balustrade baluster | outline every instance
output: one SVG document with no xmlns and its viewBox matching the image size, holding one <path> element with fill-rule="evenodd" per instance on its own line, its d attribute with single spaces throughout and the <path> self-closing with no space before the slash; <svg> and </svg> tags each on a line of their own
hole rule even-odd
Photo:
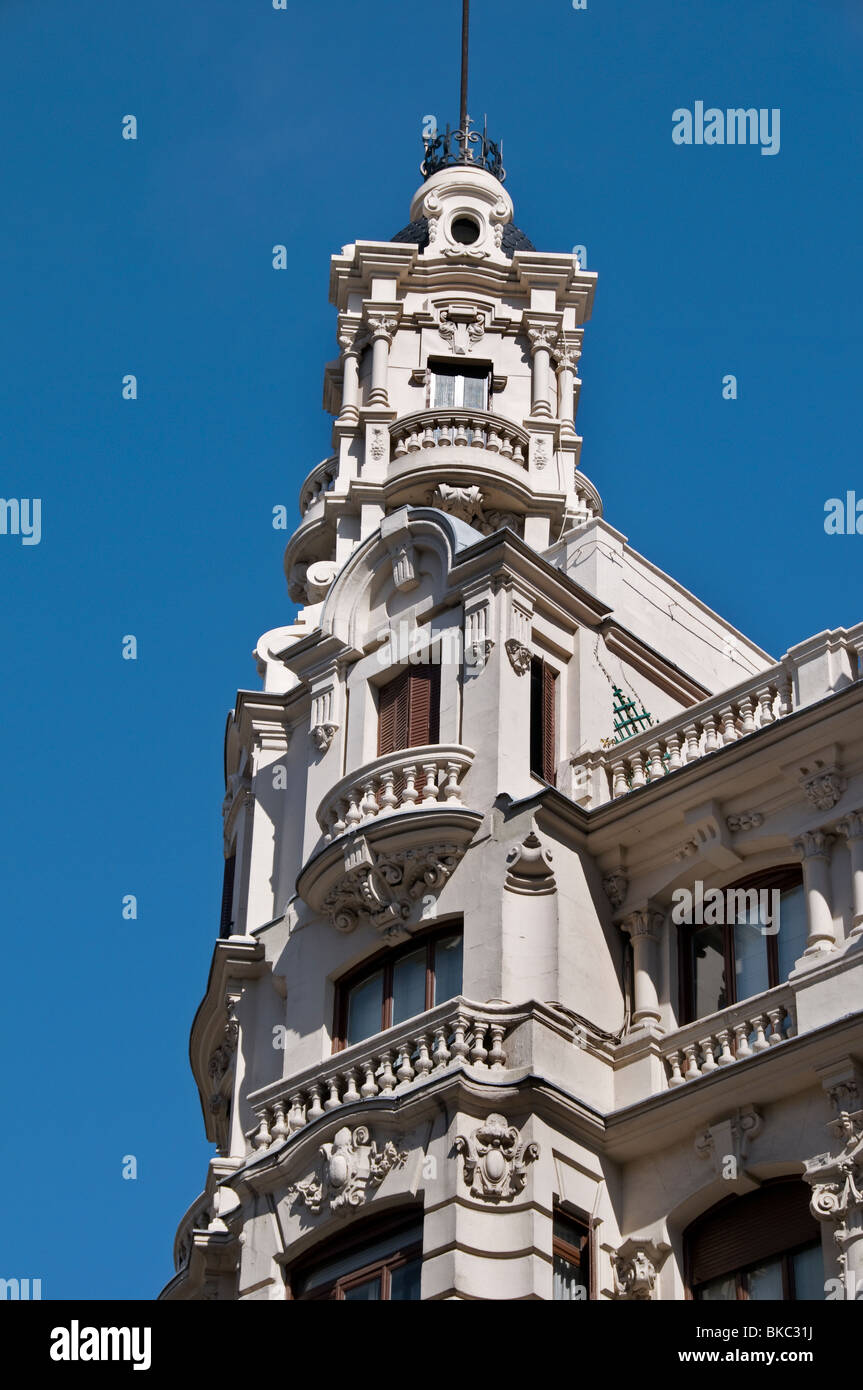
<svg viewBox="0 0 863 1390">
<path fill-rule="evenodd" d="M 762 688 L 758 691 L 757 696 L 760 720 L 760 725 L 763 726 L 774 721 L 773 703 L 774 699 L 774 686 L 770 686 Z"/>
<path fill-rule="evenodd" d="M 734 709 L 731 705 L 727 705 L 719 711 L 719 716 L 721 724 L 721 730 L 722 744 L 727 745 L 736 740 L 738 736 Z"/>
<path fill-rule="evenodd" d="M 621 760 L 616 762 L 612 766 L 612 796 L 615 798 L 626 794 L 629 789 L 626 779 L 625 766 L 624 762 Z"/>
<path fill-rule="evenodd" d="M 293 1132 L 303 1127 L 306 1123 L 305 1112 L 301 1093 L 294 1093 L 290 1098 L 290 1108 L 288 1116 L 289 1131 Z"/>
<path fill-rule="evenodd" d="M 460 764 L 450 761 L 446 763 L 447 775 L 447 779 L 443 789 L 445 795 L 445 799 L 448 804 L 461 804 L 461 796 L 458 778 L 459 780 Z"/>
<path fill-rule="evenodd" d="M 768 1049 L 770 1045 L 765 1036 L 766 1019 L 764 1015 L 758 1015 L 750 1020 L 750 1026 L 756 1035 L 754 1042 L 752 1043 L 753 1051 L 760 1052 Z"/>
<path fill-rule="evenodd" d="M 384 813 L 391 811 L 398 806 L 398 798 L 394 790 L 395 772 L 392 768 L 381 773 L 382 789 L 379 799 L 380 811 Z"/>
<path fill-rule="evenodd" d="M 423 790 L 422 803 L 423 805 L 438 801 L 438 790 L 436 777 L 437 769 L 437 764 L 432 762 L 422 764 L 422 770 L 425 776 L 426 780 Z"/>
<path fill-rule="evenodd" d="M 767 1010 L 767 1015 L 770 1025 L 770 1034 L 768 1040 L 769 1045 L 773 1046 L 783 1041 L 781 1027 L 785 1011 L 784 1007 L 771 1008 Z"/>
<path fill-rule="evenodd" d="M 704 750 L 705 754 L 716 750 L 720 745 L 716 727 L 716 721 L 713 714 L 706 714 L 703 719 L 703 723 L 705 739 Z"/>
<path fill-rule="evenodd" d="M 676 770 L 682 766 L 683 762 L 681 754 L 680 737 L 677 733 L 670 733 L 666 739 L 666 744 L 669 758 L 668 765 L 668 771 L 672 771 Z"/>
<path fill-rule="evenodd" d="M 714 1057 L 714 1051 L 715 1045 L 713 1037 L 709 1036 L 699 1042 L 703 1057 L 701 1068 L 702 1074 L 708 1074 L 718 1069 L 718 1064 Z"/>
<path fill-rule="evenodd" d="M 289 1133 L 289 1127 L 286 1121 L 285 1107 L 283 1099 L 274 1100 L 272 1109 L 274 1117 L 274 1122 L 272 1128 L 272 1136 L 273 1142 L 279 1142 L 287 1137 Z"/>
<path fill-rule="evenodd" d="M 733 1029 L 735 1037 L 735 1054 L 736 1060 L 741 1060 L 754 1054 L 748 1038 L 748 1026 L 746 1022 L 744 1022 L 733 1025 Z"/>
<path fill-rule="evenodd" d="M 379 810 L 375 787 L 375 778 L 369 777 L 364 781 L 363 785 L 364 795 L 359 807 L 363 820 L 376 816 Z"/>
<path fill-rule="evenodd" d="M 749 697 L 744 697 L 737 701 L 741 719 L 741 735 L 744 736 L 756 731 L 756 721 L 755 723 L 753 700 Z"/>
<path fill-rule="evenodd" d="M 465 1037 L 469 1021 L 459 1013 L 454 1020 L 454 1032 L 451 1053 L 454 1058 L 459 1060 L 468 1058 L 469 1052 Z"/>
<path fill-rule="evenodd" d="M 491 1034 L 491 1046 L 488 1056 L 488 1063 L 491 1068 L 501 1068 L 505 1066 L 506 1058 L 503 1046 L 503 1040 L 505 1028 L 502 1023 L 493 1022 L 489 1025 Z"/>
<path fill-rule="evenodd" d="M 421 1080 L 432 1070 L 433 1064 L 429 1048 L 429 1043 L 427 1035 L 420 1035 L 415 1041 L 417 1056 L 415 1067 L 417 1078 Z"/>
<path fill-rule="evenodd" d="M 343 1074 L 343 1079 L 345 1083 L 345 1087 L 342 1098 L 342 1103 L 346 1105 L 355 1102 L 359 1102 L 361 1098 L 356 1086 L 356 1070 L 350 1069 Z"/>
<path fill-rule="evenodd" d="M 405 1084 L 411 1082 L 414 1077 L 414 1070 L 411 1061 L 411 1049 L 409 1043 L 403 1043 L 398 1049 L 397 1057 L 398 1065 L 396 1071 L 396 1076 L 399 1083 Z"/>
<path fill-rule="evenodd" d="M 421 445 L 423 449 L 430 448 L 434 448 L 436 444 L 434 426 L 428 423 L 423 430 Z"/>
<path fill-rule="evenodd" d="M 663 763 L 661 746 L 659 741 L 648 746 L 647 753 L 648 768 L 650 780 L 657 780 L 665 775 L 665 768 Z"/>
<path fill-rule="evenodd" d="M 631 785 L 632 789 L 643 787 L 646 783 L 645 768 L 641 752 L 635 752 L 630 755 L 630 763 L 632 771 L 632 776 Z"/>
<path fill-rule="evenodd" d="M 311 1097 L 311 1102 L 307 1109 L 307 1121 L 311 1122 L 323 1115 L 324 1111 L 321 1101 L 321 1089 L 319 1083 L 310 1083 L 307 1088 L 309 1096 Z"/>
<path fill-rule="evenodd" d="M 685 1062 L 684 1079 L 688 1081 L 699 1077 L 701 1073 L 698 1063 L 697 1056 L 697 1052 L 698 1048 L 697 1044 L 689 1044 L 683 1048 Z"/>
<path fill-rule="evenodd" d="M 254 1147 L 260 1149 L 266 1148 L 271 1144 L 272 1140 L 268 1122 L 268 1113 L 266 1109 L 262 1112 L 259 1126 L 253 1138 L 252 1142 Z"/>
<path fill-rule="evenodd" d="M 687 763 L 697 760 L 701 755 L 700 746 L 700 736 L 698 728 L 695 723 L 690 723 L 685 726 L 683 731 L 685 740 L 684 760 Z"/>
<path fill-rule="evenodd" d="M 451 1054 L 447 1045 L 446 1032 L 446 1025 L 438 1025 L 434 1031 L 433 1057 L 435 1069 L 445 1067 L 450 1060 Z"/>
<path fill-rule="evenodd" d="M 473 1036 L 470 1054 L 472 1064 L 478 1066 L 485 1065 L 488 1053 L 484 1045 L 486 1026 L 482 1021 L 474 1020 Z"/>
<path fill-rule="evenodd" d="M 395 1089 L 396 1083 L 396 1078 L 392 1066 L 392 1052 L 385 1052 L 381 1056 L 378 1072 L 380 1076 L 380 1091 L 381 1095 L 391 1095 Z"/>
<path fill-rule="evenodd" d="M 327 1100 L 324 1104 L 324 1110 L 328 1112 L 340 1107 L 341 1103 L 338 1088 L 338 1076 L 332 1076 L 327 1082 L 329 1089 L 329 1096 Z"/>
<path fill-rule="evenodd" d="M 719 1054 L 716 1058 L 717 1064 L 720 1068 L 734 1063 L 735 1059 L 730 1043 L 730 1034 L 728 1028 L 718 1030 L 715 1036 L 719 1047 Z"/>
<path fill-rule="evenodd" d="M 365 1080 L 360 1090 L 361 1097 L 364 1099 L 370 1099 L 379 1093 L 379 1088 L 375 1079 L 375 1070 L 374 1059 L 371 1058 L 362 1064 L 362 1068 L 365 1074 Z"/>
<path fill-rule="evenodd" d="M 666 1061 L 671 1069 L 671 1074 L 669 1078 L 669 1087 L 675 1087 L 686 1083 L 681 1071 L 681 1053 L 677 1051 L 671 1053 L 666 1057 Z"/>
<path fill-rule="evenodd" d="M 418 799 L 418 792 L 416 786 L 416 782 L 417 768 L 415 764 L 404 767 L 403 772 L 405 779 L 405 785 L 401 799 L 402 806 L 411 810 Z"/>
</svg>

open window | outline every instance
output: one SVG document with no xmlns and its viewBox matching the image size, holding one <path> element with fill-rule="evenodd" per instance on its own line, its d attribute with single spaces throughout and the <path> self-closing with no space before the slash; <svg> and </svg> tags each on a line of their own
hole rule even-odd
<svg viewBox="0 0 863 1390">
<path fill-rule="evenodd" d="M 419 1301 L 421 1297 L 422 1243 L 422 1212 L 412 1211 L 408 1218 L 403 1215 L 383 1220 L 367 1220 L 351 1231 L 315 1250 L 291 1270 L 287 1288 L 287 1298 L 303 1301 Z"/>
<path fill-rule="evenodd" d="M 570 1215 L 555 1209 L 553 1220 L 553 1301 L 585 1301 L 590 1299 L 590 1247 L 588 1226 Z"/>
</svg>

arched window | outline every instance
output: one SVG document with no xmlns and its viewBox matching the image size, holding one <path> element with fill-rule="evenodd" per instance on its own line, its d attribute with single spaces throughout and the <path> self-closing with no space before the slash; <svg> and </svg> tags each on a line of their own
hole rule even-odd
<svg viewBox="0 0 863 1390">
<path fill-rule="evenodd" d="M 681 964 L 681 1022 L 694 1021 L 775 986 L 785 980 L 805 948 L 807 937 L 806 905 L 800 865 L 793 864 L 773 868 L 721 890 L 718 901 L 710 901 L 710 891 L 700 909 L 696 900 L 692 921 L 679 925 L 679 956 Z"/>
<path fill-rule="evenodd" d="M 336 991 L 333 1051 L 339 1051 L 422 1013 L 462 992 L 462 921 L 455 919 L 433 931 L 417 934 L 401 946 L 377 954 L 337 983 Z"/>
<path fill-rule="evenodd" d="M 413 1208 L 408 1216 L 403 1213 L 380 1220 L 367 1220 L 343 1235 L 316 1248 L 289 1271 L 286 1296 L 290 1299 L 305 1301 L 419 1301 L 422 1263 L 422 1211 Z"/>
<path fill-rule="evenodd" d="M 755 1192 L 723 1201 L 696 1220 L 685 1232 L 684 1243 L 687 1290 L 692 1298 L 701 1301 L 769 1300 L 802 1301 L 824 1299 L 825 1288 L 820 1229 L 809 1209 L 810 1188 L 800 1178 L 771 1180 Z"/>
</svg>

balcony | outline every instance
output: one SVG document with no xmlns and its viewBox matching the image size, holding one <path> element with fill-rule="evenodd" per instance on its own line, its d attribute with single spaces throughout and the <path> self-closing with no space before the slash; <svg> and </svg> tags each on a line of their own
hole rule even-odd
<svg viewBox="0 0 863 1390">
<path fill-rule="evenodd" d="M 525 430 L 504 418 L 489 412 L 439 407 L 405 416 L 392 424 L 390 432 L 392 461 L 397 461 L 409 454 L 418 454 L 432 449 L 451 450 L 455 448 L 493 452 L 519 468 L 525 468 L 529 450 L 529 436 Z"/>
<path fill-rule="evenodd" d="M 383 756 L 344 778 L 333 787 L 318 807 L 317 818 L 326 843 L 349 831 L 398 812 L 424 811 L 442 806 L 463 806 L 461 783 L 474 758 L 474 750 L 458 745 L 431 745 L 407 749 Z"/>
<path fill-rule="evenodd" d="M 796 1034 L 796 1014 L 793 995 L 789 986 L 776 988 L 689 1024 L 667 1038 L 663 1047 L 663 1057 L 668 1073 L 668 1088 L 679 1087 L 773 1049 Z"/>
<path fill-rule="evenodd" d="M 318 464 L 308 475 L 302 485 L 300 492 L 300 512 L 303 517 L 327 493 L 333 490 L 338 474 L 338 461 L 337 457 L 331 457 Z"/>
<path fill-rule="evenodd" d="M 267 1150 L 332 1111 L 359 1102 L 398 1096 L 424 1083 L 461 1069 L 478 1079 L 499 1078 L 507 1068 L 507 1041 L 514 1029 L 532 1018 L 531 1008 L 516 1011 L 507 1006 L 477 1005 L 459 997 L 378 1035 L 333 1055 L 330 1059 L 287 1080 L 276 1082 L 248 1097 L 258 1122 L 246 1135 L 250 1152 Z"/>
</svg>

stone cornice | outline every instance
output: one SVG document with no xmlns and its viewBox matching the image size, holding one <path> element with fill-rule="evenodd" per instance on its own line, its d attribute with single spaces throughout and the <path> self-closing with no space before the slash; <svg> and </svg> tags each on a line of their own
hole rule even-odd
<svg viewBox="0 0 863 1390">
<path fill-rule="evenodd" d="M 209 1071 L 210 1060 L 216 1048 L 221 1044 L 225 1021 L 225 999 L 234 981 L 257 979 L 268 970 L 263 943 L 249 937 L 219 938 L 215 943 L 206 992 L 193 1020 L 189 1046 L 190 1065 L 198 1087 L 207 1138 L 212 1142 L 217 1142 L 216 1118 L 210 1107 L 210 1097 L 213 1089 Z"/>
</svg>

